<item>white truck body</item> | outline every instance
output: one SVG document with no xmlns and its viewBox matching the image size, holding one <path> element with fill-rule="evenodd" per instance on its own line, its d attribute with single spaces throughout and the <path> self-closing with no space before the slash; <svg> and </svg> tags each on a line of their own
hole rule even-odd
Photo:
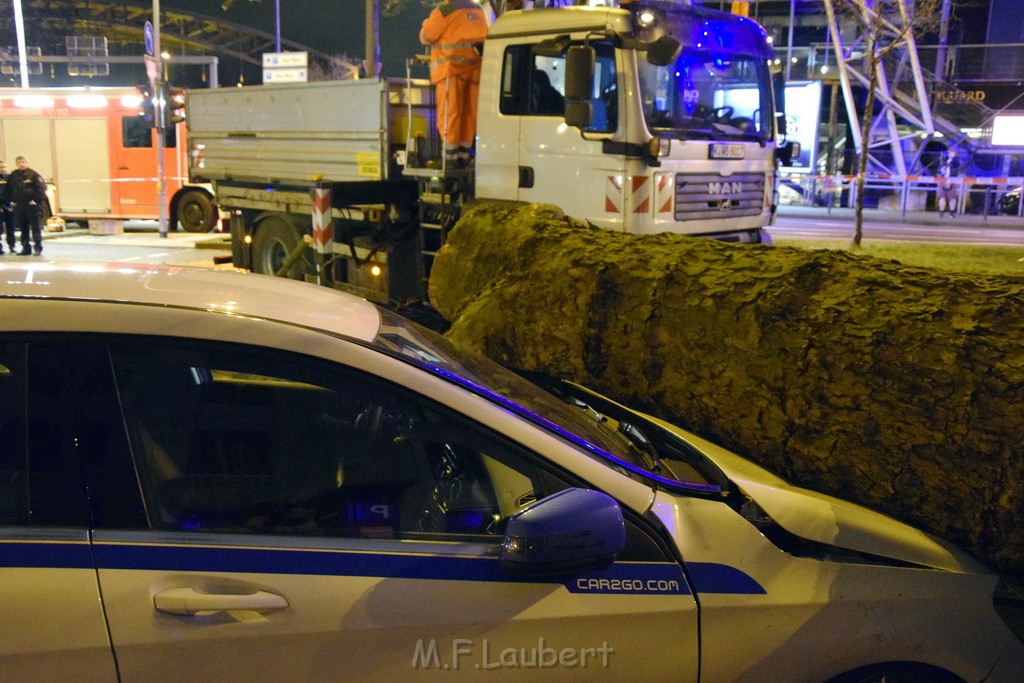
<svg viewBox="0 0 1024 683">
<path fill-rule="evenodd" d="M 438 149 L 432 87 L 426 79 L 375 79 L 198 90 L 188 93 L 187 112 L 192 179 L 213 183 L 220 208 L 231 213 L 235 265 L 256 270 L 317 279 L 331 285 L 355 285 L 392 300 L 423 297 L 431 259 L 466 200 L 555 203 L 568 214 L 609 229 L 637 233 L 673 232 L 757 242 L 772 218 L 776 146 L 774 103 L 767 63 L 772 51 L 763 31 L 755 22 L 719 11 L 651 1 L 652 15 L 642 19 L 635 9 L 577 7 L 505 12 L 492 26 L 483 50 L 475 164 L 469 169 L 448 169 L 427 163 L 430 149 Z M 286 257 L 301 250 L 301 236 L 317 217 L 308 195 L 315 187 L 329 194 L 334 242 L 319 246 L 317 264 L 297 265 Z M 542 111 L 533 93 L 541 70 L 564 98 L 556 111 Z M 567 46 L 587 46 L 593 63 L 581 96 L 579 71 L 567 57 Z M 656 67 L 652 58 L 659 37 L 671 37 L 680 50 Z"/>
</svg>

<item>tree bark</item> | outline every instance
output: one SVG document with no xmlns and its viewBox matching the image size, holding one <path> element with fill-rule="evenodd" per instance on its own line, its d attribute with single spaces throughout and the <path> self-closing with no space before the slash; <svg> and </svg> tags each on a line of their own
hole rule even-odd
<svg viewBox="0 0 1024 683">
<path fill-rule="evenodd" d="M 611 232 L 564 216 L 556 207 L 541 205 L 513 207 L 489 205 L 467 211 L 436 258 L 429 283 L 431 302 L 453 324 L 447 336 L 504 364 L 563 376 L 671 421 L 742 454 L 798 484 L 869 506 L 954 541 L 1005 573 L 1024 572 L 1024 468 L 1019 445 L 1024 429 L 1024 287 L 993 278 L 957 276 L 845 252 L 731 244 L 670 234 L 642 236 Z"/>
</svg>

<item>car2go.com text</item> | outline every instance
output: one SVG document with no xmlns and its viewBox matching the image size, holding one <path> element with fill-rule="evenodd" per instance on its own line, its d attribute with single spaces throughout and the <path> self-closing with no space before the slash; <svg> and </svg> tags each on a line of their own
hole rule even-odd
<svg viewBox="0 0 1024 683">
<path fill-rule="evenodd" d="M 448 648 L 436 639 L 418 639 L 412 659 L 412 668 L 420 670 L 458 670 L 470 668 L 478 670 L 528 669 L 571 669 L 608 668 L 614 649 L 605 641 L 598 646 L 582 647 L 573 646 L 558 648 L 550 646 L 542 636 L 535 645 L 524 647 L 505 647 L 497 646 L 486 639 L 478 641 L 470 639 L 452 639 Z"/>
</svg>

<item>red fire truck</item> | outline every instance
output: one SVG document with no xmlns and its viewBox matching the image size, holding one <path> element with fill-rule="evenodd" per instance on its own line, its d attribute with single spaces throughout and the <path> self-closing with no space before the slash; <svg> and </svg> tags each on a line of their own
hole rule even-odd
<svg viewBox="0 0 1024 683">
<path fill-rule="evenodd" d="M 135 87 L 121 88 L 28 88 L 0 88 L 0 156 L 13 171 L 16 156 L 26 156 L 31 167 L 40 173 L 49 184 L 49 205 L 44 208 L 44 216 L 54 215 L 80 223 L 103 219 L 157 219 L 159 189 L 156 131 L 142 115 L 142 96 Z M 212 230 L 219 216 L 208 187 L 188 183 L 186 128 L 181 122 L 166 134 L 164 154 L 164 173 L 170 230 L 180 226 L 191 233 Z"/>
</svg>

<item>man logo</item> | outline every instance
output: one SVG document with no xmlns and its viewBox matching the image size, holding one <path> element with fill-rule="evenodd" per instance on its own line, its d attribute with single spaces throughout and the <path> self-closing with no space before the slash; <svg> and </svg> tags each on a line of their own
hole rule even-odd
<svg viewBox="0 0 1024 683">
<path fill-rule="evenodd" d="M 709 194 L 714 195 L 731 195 L 743 193 L 742 182 L 710 182 L 708 185 Z"/>
</svg>

